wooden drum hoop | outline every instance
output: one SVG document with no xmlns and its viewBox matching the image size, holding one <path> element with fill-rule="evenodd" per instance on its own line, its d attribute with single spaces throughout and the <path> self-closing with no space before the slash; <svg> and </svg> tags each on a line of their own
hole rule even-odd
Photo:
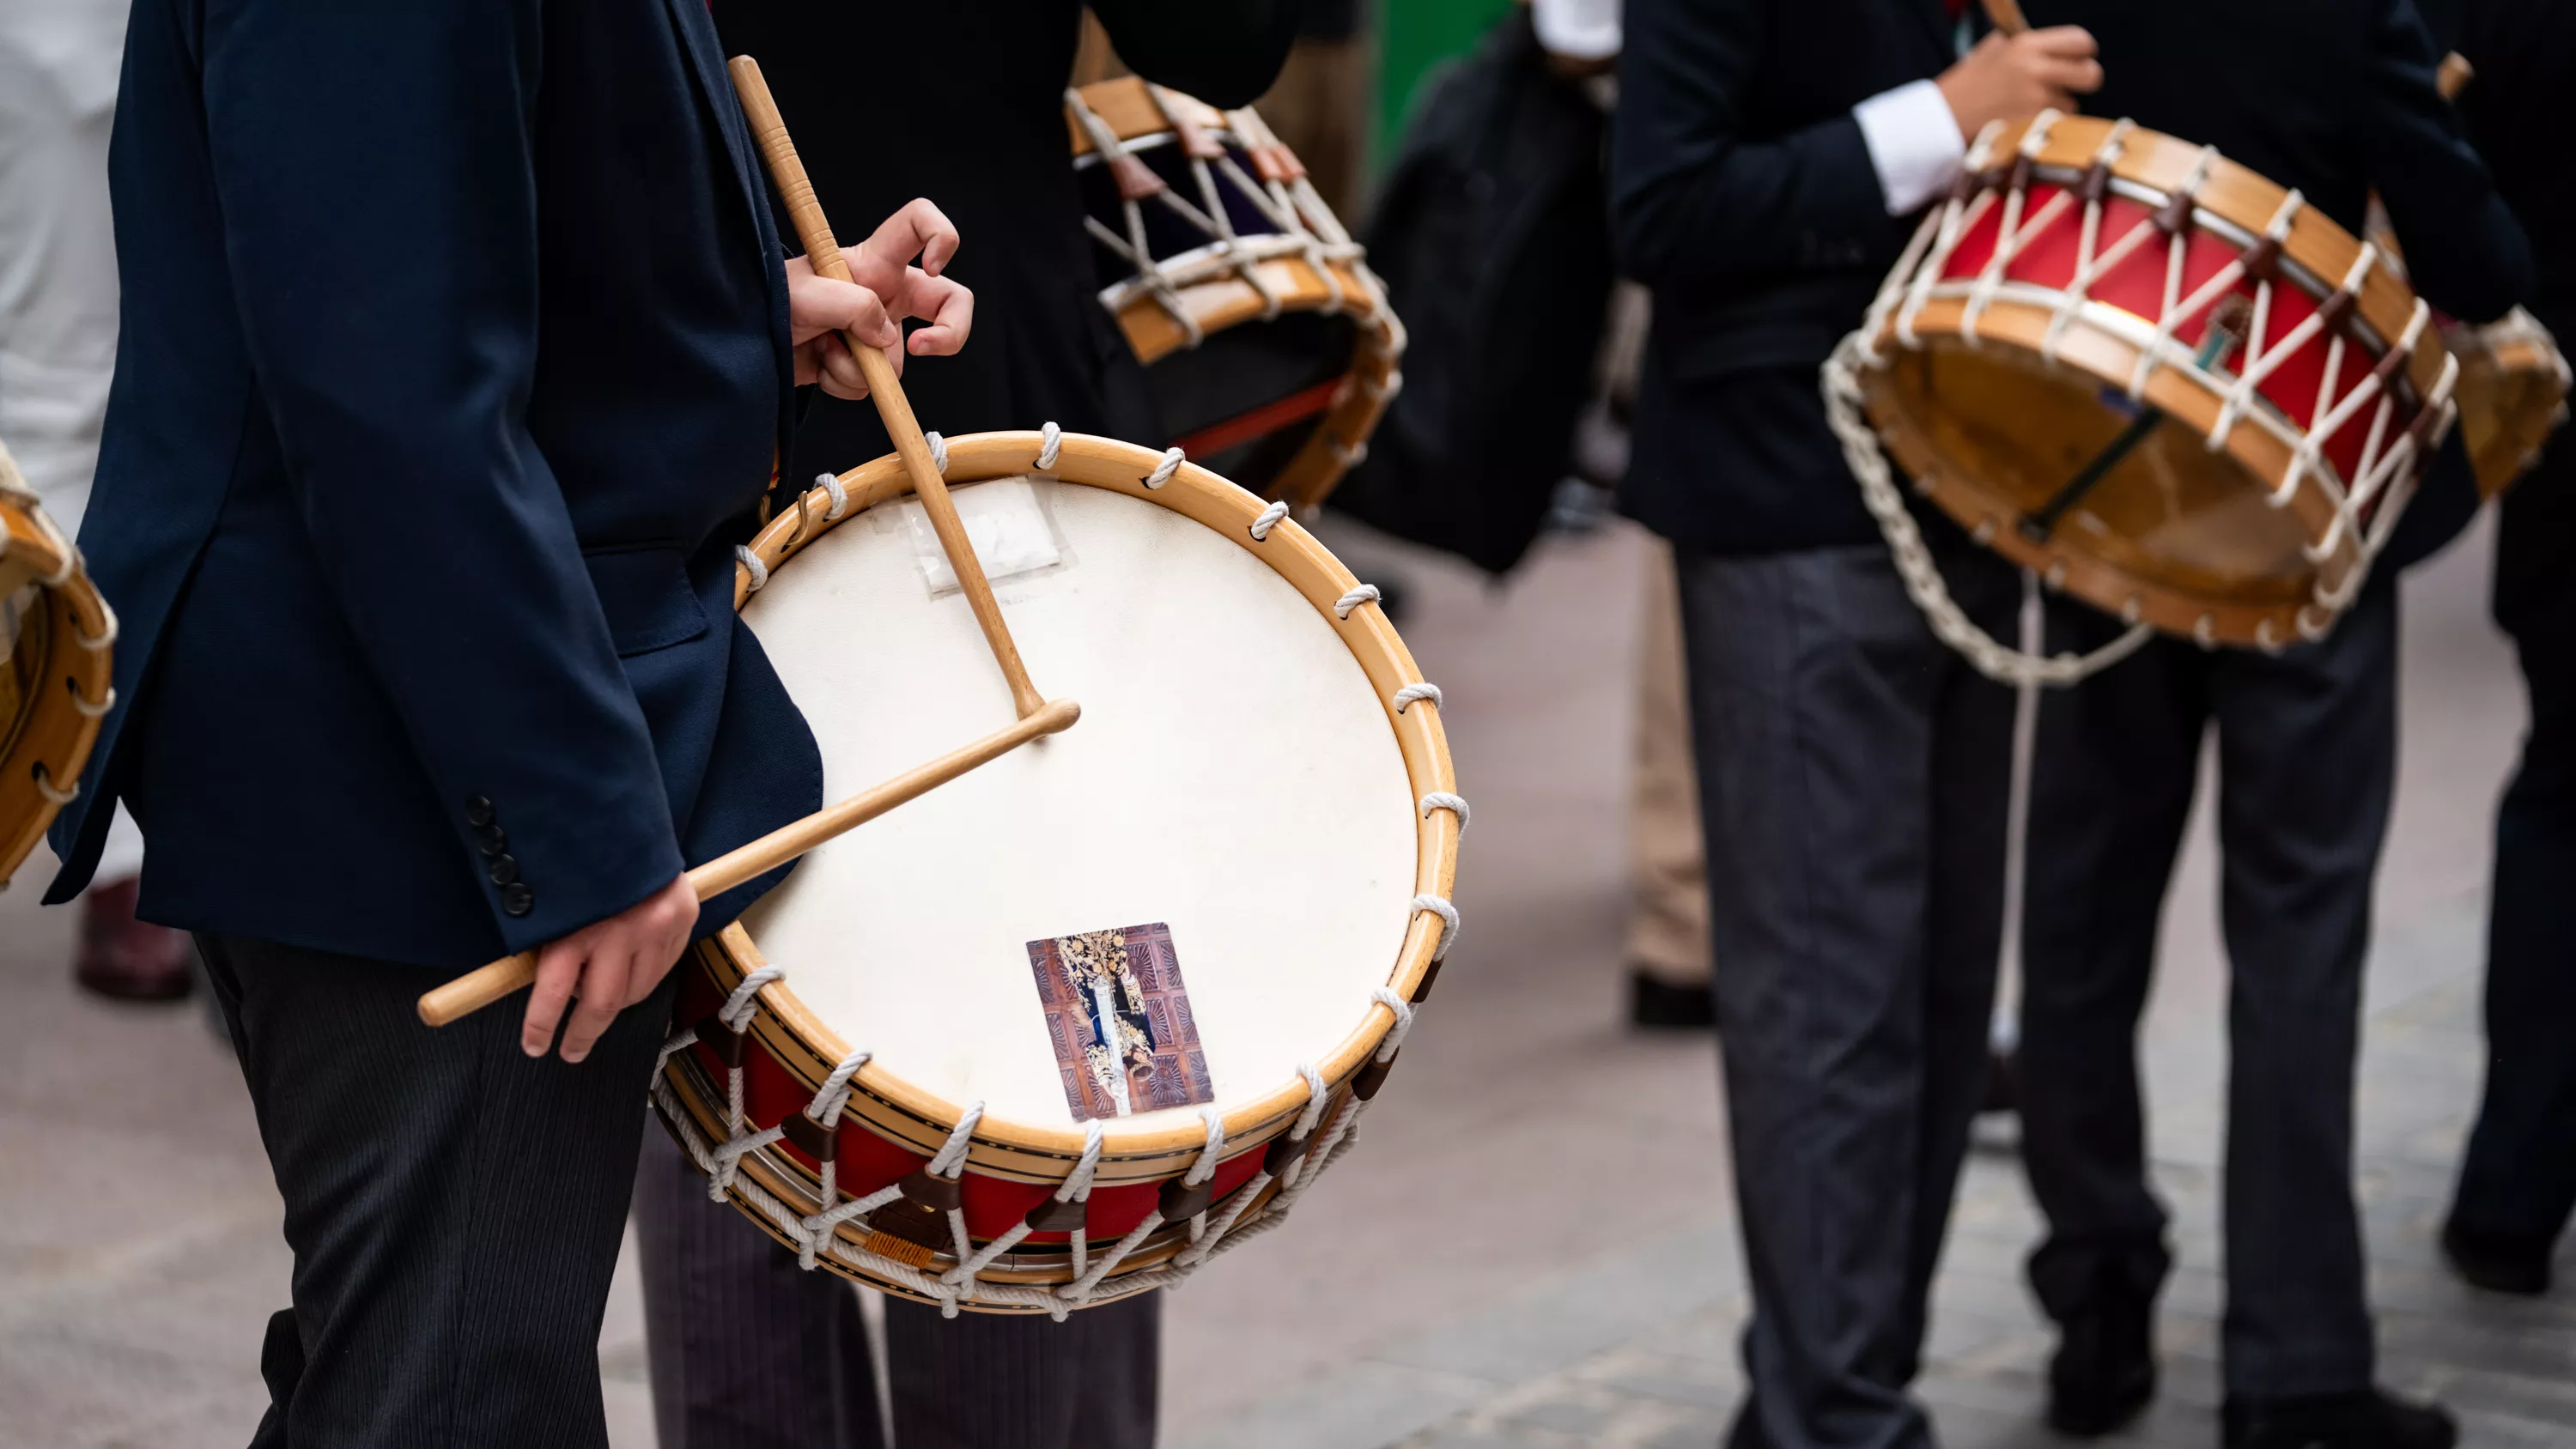
<svg viewBox="0 0 2576 1449">
<path fill-rule="evenodd" d="M 2386 259 L 2285 189 L 2200 147 L 2122 122 L 2049 113 L 1982 134 L 1950 199 L 1927 218 L 1858 330 L 1828 366 L 1828 403 L 1849 411 L 1854 400 L 1914 487 L 1994 550 L 2124 621 L 2203 642 L 2275 649 L 2323 634 L 2358 590 L 2452 415 L 2456 368 L 2425 308 Z M 2256 489 L 2299 533 L 2305 572 L 2258 588 L 2216 586 L 2143 551 L 2123 555 L 2111 540 L 2063 525 L 2036 539 L 2021 529 L 2030 500 L 1995 483 L 1996 461 L 1946 444 L 1930 392 L 1934 358 L 1976 356 L 2151 407 L 2211 444 L 2207 490 Z M 2183 341 L 2228 294 L 2251 287 L 2251 338 L 2232 366 L 2208 364 Z M 2049 285 L 2012 276 L 2030 243 L 2052 229 L 2081 237 L 2072 285 Z M 2162 282 L 2162 316 L 2125 308 L 2085 290 L 2103 277 L 2150 264 Z M 2318 406 L 2302 414 L 2266 393 L 2281 365 L 2312 349 L 2322 357 Z M 2216 276 L 2183 281 L 2185 248 L 2212 237 L 2237 254 Z M 2001 235 L 1982 265 L 1953 260 L 1961 242 L 1991 220 Z M 2038 438 L 2067 419 L 2025 416 L 1992 422 Z M 2008 675 L 2067 684 L 2080 669 L 2010 666 Z M 2114 224 L 2104 207 L 2120 199 L 2144 209 L 2144 219 Z M 2326 451 L 2357 444 L 2359 463 L 2349 478 Z"/>
<path fill-rule="evenodd" d="M 1401 947 L 1375 999 L 1354 1002 L 1354 1026 L 1314 1067 L 1326 1091 L 1320 1105 L 1295 1073 L 1255 1098 L 1180 1126 L 1067 1128 L 983 1116 L 961 1137 L 965 1108 L 870 1062 L 840 1076 L 849 1088 L 836 1128 L 803 1123 L 787 1139 L 745 1116 L 741 1077 L 753 1070 L 818 1105 L 853 1047 L 806 1006 L 783 977 L 741 992 L 769 962 L 739 922 L 697 948 L 674 1019 L 690 1026 L 668 1048 L 653 1100 L 676 1137 L 706 1167 L 722 1143 L 743 1143 L 734 1171 L 714 1173 L 719 1191 L 805 1260 L 947 1311 L 1054 1314 L 1173 1283 L 1213 1252 L 1271 1225 L 1348 1141 L 1348 1128 L 1382 1080 L 1455 932 L 1452 890 L 1464 806 L 1434 807 L 1457 798 L 1437 698 L 1369 591 L 1318 541 L 1272 506 L 1209 471 L 1148 448 L 1050 429 L 968 435 L 941 443 L 944 477 L 953 487 L 1026 474 L 1110 491 L 1162 506 L 1234 541 L 1285 580 L 1327 621 L 1362 668 L 1396 736 L 1410 789 L 1425 802 L 1415 834 L 1414 904 Z M 963 1143 L 961 1170 L 973 1192 L 1064 1188 L 1098 1136 L 1085 1236 L 1091 1263 L 1124 1246 L 1112 1272 L 1080 1284 L 1067 1237 L 1039 1232 L 960 1277 L 955 1250 L 909 1251 L 859 1217 L 815 1227 L 828 1204 L 819 1159 L 806 1150 L 820 1131 L 847 1162 L 852 1132 L 866 1133 L 917 1160 Z M 840 475 L 842 509 L 823 486 L 806 492 L 762 529 L 736 574 L 737 609 L 766 577 L 835 525 L 913 490 L 900 457 L 890 455 Z M 1207 1179 L 1214 1198 L 1183 1221 L 1147 1220 L 1191 1176 Z M 726 1002 L 738 1008 L 737 1069 L 693 1032 L 721 1033 Z M 845 1206 L 880 1183 L 836 1180 L 829 1205 Z M 979 1251 L 996 1235 L 972 1234 Z"/>
<path fill-rule="evenodd" d="M 33 584 L 36 605 L 20 620 L 16 639 L 0 639 L 8 657 L 0 660 L 0 884 L 28 856 L 62 805 L 73 799 L 103 718 L 114 705 L 110 652 L 116 636 L 116 618 L 85 573 L 78 551 L 47 516 L 4 453 L 0 451 L 0 622 L 8 619 L 8 602 Z"/>
<path fill-rule="evenodd" d="M 1127 228 L 1122 236 L 1094 218 L 1086 223 L 1095 239 L 1135 266 L 1135 274 L 1098 294 L 1141 364 L 1150 367 L 1212 334 L 1286 311 L 1350 315 L 1358 336 L 1347 371 L 1311 435 L 1265 491 L 1303 511 L 1318 505 L 1359 460 L 1398 388 L 1405 335 L 1363 253 L 1308 180 L 1305 167 L 1250 107 L 1224 112 L 1190 97 L 1130 75 L 1065 92 L 1074 166 L 1110 165 L 1116 174 Z M 1154 258 L 1146 249 L 1141 207 L 1170 206 L 1208 241 L 1174 257 Z M 1190 156 L 1200 195 L 1178 197 L 1135 153 L 1178 145 Z M 1276 231 L 1234 236 L 1216 197 L 1229 186 L 1259 207 Z M 1249 175 L 1224 151 L 1227 146 L 1249 158 Z M 1211 232 L 1199 217 L 1219 221 L 1227 233 Z"/>
</svg>

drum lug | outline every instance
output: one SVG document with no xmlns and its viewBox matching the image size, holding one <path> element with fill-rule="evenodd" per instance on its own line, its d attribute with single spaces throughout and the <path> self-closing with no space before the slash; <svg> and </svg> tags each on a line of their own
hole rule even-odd
<svg viewBox="0 0 2576 1449">
<path fill-rule="evenodd" d="M 939 1176 L 925 1169 L 914 1172 L 902 1180 L 900 1188 L 905 1200 L 939 1213 L 957 1210 L 962 1206 L 962 1192 L 959 1179 Z"/>
<path fill-rule="evenodd" d="M 694 1029 L 699 1043 L 707 1047 L 725 1067 L 738 1069 L 743 1065 L 748 1032 L 735 1030 L 716 1013 L 711 1013 L 696 1024 Z"/>
<path fill-rule="evenodd" d="M 1410 1003 L 1418 1005 L 1427 999 L 1441 970 L 1442 958 L 1435 957 L 1426 969 L 1422 977 L 1408 998 Z"/>
<path fill-rule="evenodd" d="M 1352 1089 L 1355 1096 L 1363 1102 L 1372 1101 L 1390 1073 L 1396 1057 L 1392 1055 L 1382 1060 L 1372 1059 L 1352 1078 Z"/>
<path fill-rule="evenodd" d="M 835 1129 L 826 1127 L 801 1111 L 788 1114 L 781 1124 L 786 1142 L 819 1163 L 832 1162 L 837 1156 L 838 1134 Z"/>
<path fill-rule="evenodd" d="M 1285 1135 L 1272 1141 L 1265 1152 L 1262 1167 L 1264 1173 L 1274 1178 L 1282 1176 L 1290 1165 L 1304 1156 L 1310 1145 L 1310 1138 L 1300 1135 Z"/>
<path fill-rule="evenodd" d="M 1080 1233 L 1087 1227 L 1087 1201 L 1059 1201 L 1050 1196 L 1029 1210 L 1024 1219 L 1025 1224 L 1031 1232 L 1062 1233 Z"/>
<path fill-rule="evenodd" d="M 1206 1210 L 1213 1200 L 1215 1190 L 1213 1180 L 1190 1187 L 1178 1178 L 1164 1182 L 1158 1196 L 1158 1207 L 1165 1222 L 1181 1221 Z"/>
</svg>

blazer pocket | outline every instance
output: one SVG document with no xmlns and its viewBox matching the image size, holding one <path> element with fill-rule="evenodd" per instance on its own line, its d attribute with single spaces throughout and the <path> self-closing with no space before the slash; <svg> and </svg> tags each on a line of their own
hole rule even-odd
<svg viewBox="0 0 2576 1449">
<path fill-rule="evenodd" d="M 710 622 L 687 577 L 684 554 L 678 547 L 665 545 L 633 545 L 585 551 L 583 556 L 619 656 L 631 656 L 695 639 L 707 633 Z"/>
</svg>

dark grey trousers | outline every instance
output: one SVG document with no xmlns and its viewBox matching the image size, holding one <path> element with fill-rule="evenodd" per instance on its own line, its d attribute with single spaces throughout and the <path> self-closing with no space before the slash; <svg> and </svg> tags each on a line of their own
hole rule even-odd
<svg viewBox="0 0 2576 1449">
<path fill-rule="evenodd" d="M 269 1320 L 260 1366 L 273 1402 L 251 1441 L 255 1449 L 521 1449 L 606 1449 L 596 1345 L 627 1210 L 645 1092 L 668 1013 L 669 990 L 623 1014 L 582 1065 L 523 1055 L 515 1001 L 434 1031 L 417 1020 L 416 997 L 444 978 L 440 972 L 204 934 L 198 945 L 239 1057 L 284 1206 L 284 1234 L 294 1256 L 290 1308 Z"/>
<path fill-rule="evenodd" d="M 2224 1382 L 2230 1395 L 2267 1399 L 2361 1389 L 2372 1381 L 2373 1343 L 2352 1174 L 2354 1074 L 2373 881 L 2393 789 L 2398 612 L 2393 580 L 2367 591 L 2325 641 L 2271 656 L 2162 639 L 2076 689 L 2047 696 L 2038 719 L 2028 857 L 2020 1044 L 2024 1160 L 2050 1229 L 2030 1268 L 2041 1304 L 2062 1321 L 2117 1283 L 2152 1290 L 2165 1268 L 2165 1214 L 2148 1184 L 2135 1036 L 2153 969 L 2160 912 L 2194 792 L 2203 734 L 2216 723 L 2220 771 L 2221 913 L 2231 966 L 2225 1208 L 2228 1297 L 2223 1329 Z M 2051 647 L 2087 648 L 2117 629 L 2108 618 L 2074 604 L 2051 604 Z"/>
<path fill-rule="evenodd" d="M 1999 931 L 2013 699 L 1936 641 L 1904 592 L 1885 550 L 1874 546 L 1756 557 L 1677 554 L 1711 894 L 1715 997 L 1753 1315 L 1744 1338 L 1749 1395 L 1733 1431 L 1737 1449 L 1928 1449 L 1929 1419 L 1906 1391 L 1918 1365 L 1929 1288 L 1982 1083 Z M 1959 549 L 1943 565 L 1953 587 L 1990 630 L 2008 626 L 2019 594 L 2015 575 L 1985 554 Z"/>
<path fill-rule="evenodd" d="M 2498 529 L 2495 617 L 2515 640 L 2532 713 L 2519 765 L 2498 808 L 2484 1017 L 2490 1052 L 2480 1109 L 2462 1166 L 2451 1218 L 2462 1230 L 2544 1256 L 2576 1213 L 2576 988 L 2576 916 L 2569 904 L 2576 877 L 2576 438 L 2561 436 L 2542 462 L 2504 497 Z"/>
<path fill-rule="evenodd" d="M 635 1193 L 659 1449 L 882 1449 L 875 1386 L 855 1288 L 826 1270 L 807 1271 L 731 1206 L 709 1201 L 705 1182 L 657 1127 L 647 1136 Z M 1159 1357 L 1159 1295 L 1079 1311 L 1061 1325 L 1046 1318 L 966 1314 L 944 1321 L 936 1309 L 888 1299 L 884 1324 L 897 1449 L 1150 1449 L 1155 1431 Z"/>
</svg>

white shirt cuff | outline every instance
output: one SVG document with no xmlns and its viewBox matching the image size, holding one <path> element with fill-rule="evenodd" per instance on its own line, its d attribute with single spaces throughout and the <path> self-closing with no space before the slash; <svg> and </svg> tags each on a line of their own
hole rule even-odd
<svg viewBox="0 0 2576 1449">
<path fill-rule="evenodd" d="M 1853 107 L 1890 216 L 1906 216 L 1926 205 L 1950 186 L 1965 159 L 1965 144 L 1957 123 L 1936 82 L 1925 78 L 1874 96 Z"/>
<path fill-rule="evenodd" d="M 1546 52 L 1573 60 L 1590 61 L 1608 59 L 1619 54 L 1622 38 L 1622 16 L 1619 0 L 1534 0 L 1532 17 L 1537 38 Z"/>
</svg>

